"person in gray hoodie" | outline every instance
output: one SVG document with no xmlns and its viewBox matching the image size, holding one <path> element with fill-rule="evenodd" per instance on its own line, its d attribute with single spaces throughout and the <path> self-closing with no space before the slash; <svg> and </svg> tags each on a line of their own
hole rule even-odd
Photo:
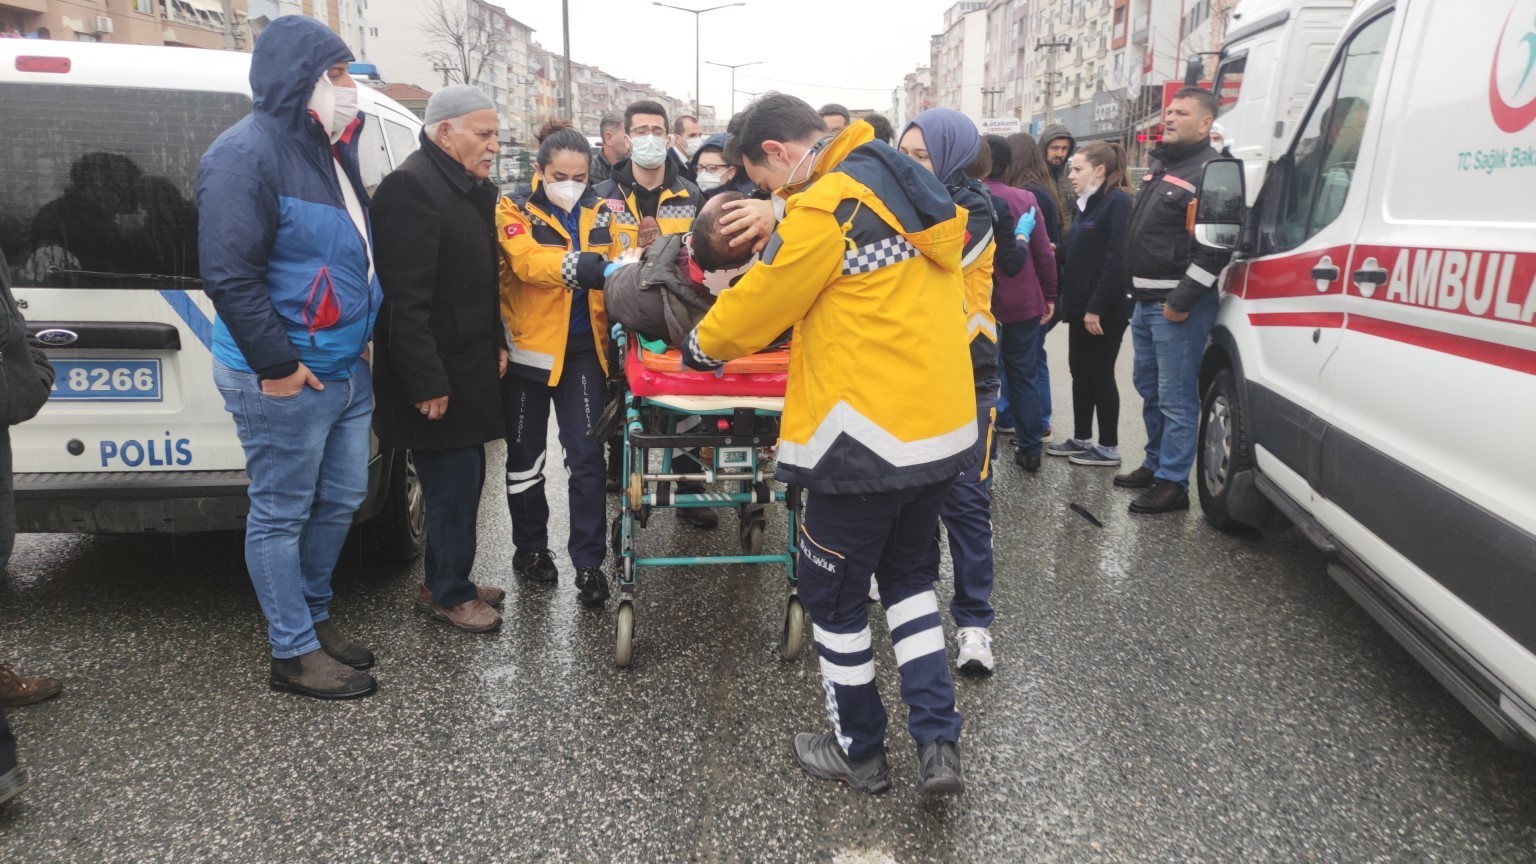
<svg viewBox="0 0 1536 864">
<path fill-rule="evenodd" d="M 1039 143 L 1058 191 L 1058 198 L 1064 205 L 1076 201 L 1077 197 L 1071 186 L 1068 176 L 1069 161 L 1076 148 L 1075 137 L 1061 124 L 1052 124 L 1045 127 Z M 1060 213 L 1063 232 L 1071 226 L 1073 207 L 1063 206 Z"/>
</svg>

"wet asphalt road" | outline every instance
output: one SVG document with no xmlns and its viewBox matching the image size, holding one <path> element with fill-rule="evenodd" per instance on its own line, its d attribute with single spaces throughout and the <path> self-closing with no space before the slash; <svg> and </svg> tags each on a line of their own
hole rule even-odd
<svg viewBox="0 0 1536 864">
<path fill-rule="evenodd" d="M 512 575 L 508 517 L 495 479 L 486 486 L 477 579 L 509 589 L 504 630 L 493 636 L 464 635 L 423 619 L 411 606 L 421 567 L 380 568 L 349 548 L 337 576 L 336 620 L 379 653 L 380 694 L 358 702 L 327 704 L 267 692 L 264 626 L 243 568 L 240 538 L 24 536 L 0 590 L 0 659 L 65 679 L 62 698 L 11 713 L 35 786 L 0 813 L 0 863 L 86 862 L 899 861 L 1536 861 L 1536 760 L 1501 747 L 1326 576 L 1323 560 L 1296 531 L 1264 538 L 1219 534 L 1196 514 L 1131 518 L 1107 471 L 1050 460 L 1037 478 L 1001 465 L 995 489 L 998 568 L 995 676 L 958 681 L 969 791 L 950 803 L 921 802 L 883 625 L 876 624 L 881 687 L 891 711 L 892 792 L 874 799 L 802 775 L 789 753 L 791 733 L 825 728 L 812 649 L 790 664 L 776 658 L 786 587 L 771 568 L 702 569 L 642 577 L 634 666 L 612 666 L 613 609 L 598 617 L 577 608 L 568 563 L 556 589 L 518 584 Z M 659 514 L 644 537 L 647 551 L 734 547 L 733 530 L 711 538 Z M 1054 333 L 1058 430 L 1069 426 L 1064 333 Z M 1139 405 L 1126 377 L 1123 445 L 1140 454 Z M 1066 508 L 1078 501 L 1106 524 L 1097 529 Z M 552 536 L 566 534 L 558 506 Z"/>
</svg>

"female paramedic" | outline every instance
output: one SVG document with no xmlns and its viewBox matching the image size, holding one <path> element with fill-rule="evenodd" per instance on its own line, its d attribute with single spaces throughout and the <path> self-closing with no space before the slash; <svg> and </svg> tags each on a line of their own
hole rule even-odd
<svg viewBox="0 0 1536 864">
<path fill-rule="evenodd" d="M 534 582 L 555 582 L 559 574 L 549 549 L 545 478 L 548 423 L 552 404 L 569 479 L 570 533 L 568 547 L 581 603 L 601 607 L 609 596 L 608 578 L 601 568 L 606 554 L 605 465 L 602 444 L 590 435 L 606 401 L 606 318 L 601 290 L 610 261 L 638 243 L 638 226 L 622 203 L 599 200 L 589 182 L 590 145 L 569 123 L 551 122 L 538 135 L 537 172 L 532 193 L 501 199 L 497 211 L 498 236 L 505 263 L 501 277 L 502 314 L 512 352 L 502 388 L 507 431 L 507 491 L 515 546 L 514 571 Z"/>
</svg>

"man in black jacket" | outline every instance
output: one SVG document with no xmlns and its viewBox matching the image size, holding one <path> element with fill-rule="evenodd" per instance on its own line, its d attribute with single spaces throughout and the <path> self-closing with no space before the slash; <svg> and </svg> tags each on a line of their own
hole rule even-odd
<svg viewBox="0 0 1536 864">
<path fill-rule="evenodd" d="M 1199 372 L 1203 351 L 1219 309 L 1217 278 L 1230 259 L 1230 252 L 1196 243 L 1187 227 L 1188 210 L 1194 203 L 1206 163 L 1220 156 L 1210 145 L 1209 134 L 1218 105 L 1214 95 L 1203 88 L 1185 88 L 1176 93 L 1165 113 L 1163 145 L 1152 151 L 1152 170 L 1144 180 L 1131 217 L 1124 260 L 1137 304 L 1131 323 L 1135 355 L 1133 381 L 1144 402 L 1143 413 L 1148 435 L 1145 461 L 1137 470 L 1115 477 L 1115 485 L 1146 491 L 1129 506 L 1133 513 L 1161 513 L 1188 508 L 1187 482 L 1195 460 L 1200 409 Z"/>
<path fill-rule="evenodd" d="M 468 632 L 487 632 L 500 627 L 501 617 L 493 608 L 505 598 L 502 589 L 476 586 L 469 578 L 475 560 L 477 516 L 485 470 L 484 443 L 505 435 L 498 377 L 506 372 L 508 351 L 500 315 L 494 212 L 499 190 L 486 181 L 497 146 L 498 123 L 494 103 L 471 85 L 461 85 L 436 92 L 428 103 L 421 147 L 381 183 L 375 196 L 373 209 L 377 267 L 384 297 L 376 333 L 377 361 L 375 430 L 383 445 L 411 450 L 426 500 L 425 584 L 418 588 L 417 608 Z"/>
</svg>

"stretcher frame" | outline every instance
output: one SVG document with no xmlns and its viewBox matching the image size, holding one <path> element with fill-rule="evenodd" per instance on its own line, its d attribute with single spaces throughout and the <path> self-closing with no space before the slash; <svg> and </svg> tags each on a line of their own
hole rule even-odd
<svg viewBox="0 0 1536 864">
<path fill-rule="evenodd" d="M 615 629 L 615 665 L 626 668 L 632 660 L 637 587 L 641 570 L 710 565 L 778 565 L 784 569 L 788 588 L 779 652 L 782 659 L 796 660 L 802 651 L 806 616 L 797 595 L 796 549 L 801 503 L 799 490 L 776 483 L 767 467 L 778 440 L 778 421 L 782 413 L 783 397 L 649 394 L 638 395 L 626 377 L 623 393 L 622 452 L 619 513 L 610 527 L 610 543 L 617 561 L 618 602 Z M 643 556 L 635 546 L 654 509 L 701 508 L 737 510 L 742 551 L 736 555 Z M 766 552 L 767 507 L 784 505 L 786 514 L 785 546 L 783 552 Z M 629 352 L 643 350 L 635 337 L 616 324 L 611 333 L 622 368 L 628 368 Z M 703 471 L 674 470 L 674 450 L 698 451 Z M 722 492 L 678 493 L 674 487 L 680 482 L 700 482 L 723 486 Z M 698 429 L 679 429 L 690 418 L 699 418 Z"/>
</svg>

